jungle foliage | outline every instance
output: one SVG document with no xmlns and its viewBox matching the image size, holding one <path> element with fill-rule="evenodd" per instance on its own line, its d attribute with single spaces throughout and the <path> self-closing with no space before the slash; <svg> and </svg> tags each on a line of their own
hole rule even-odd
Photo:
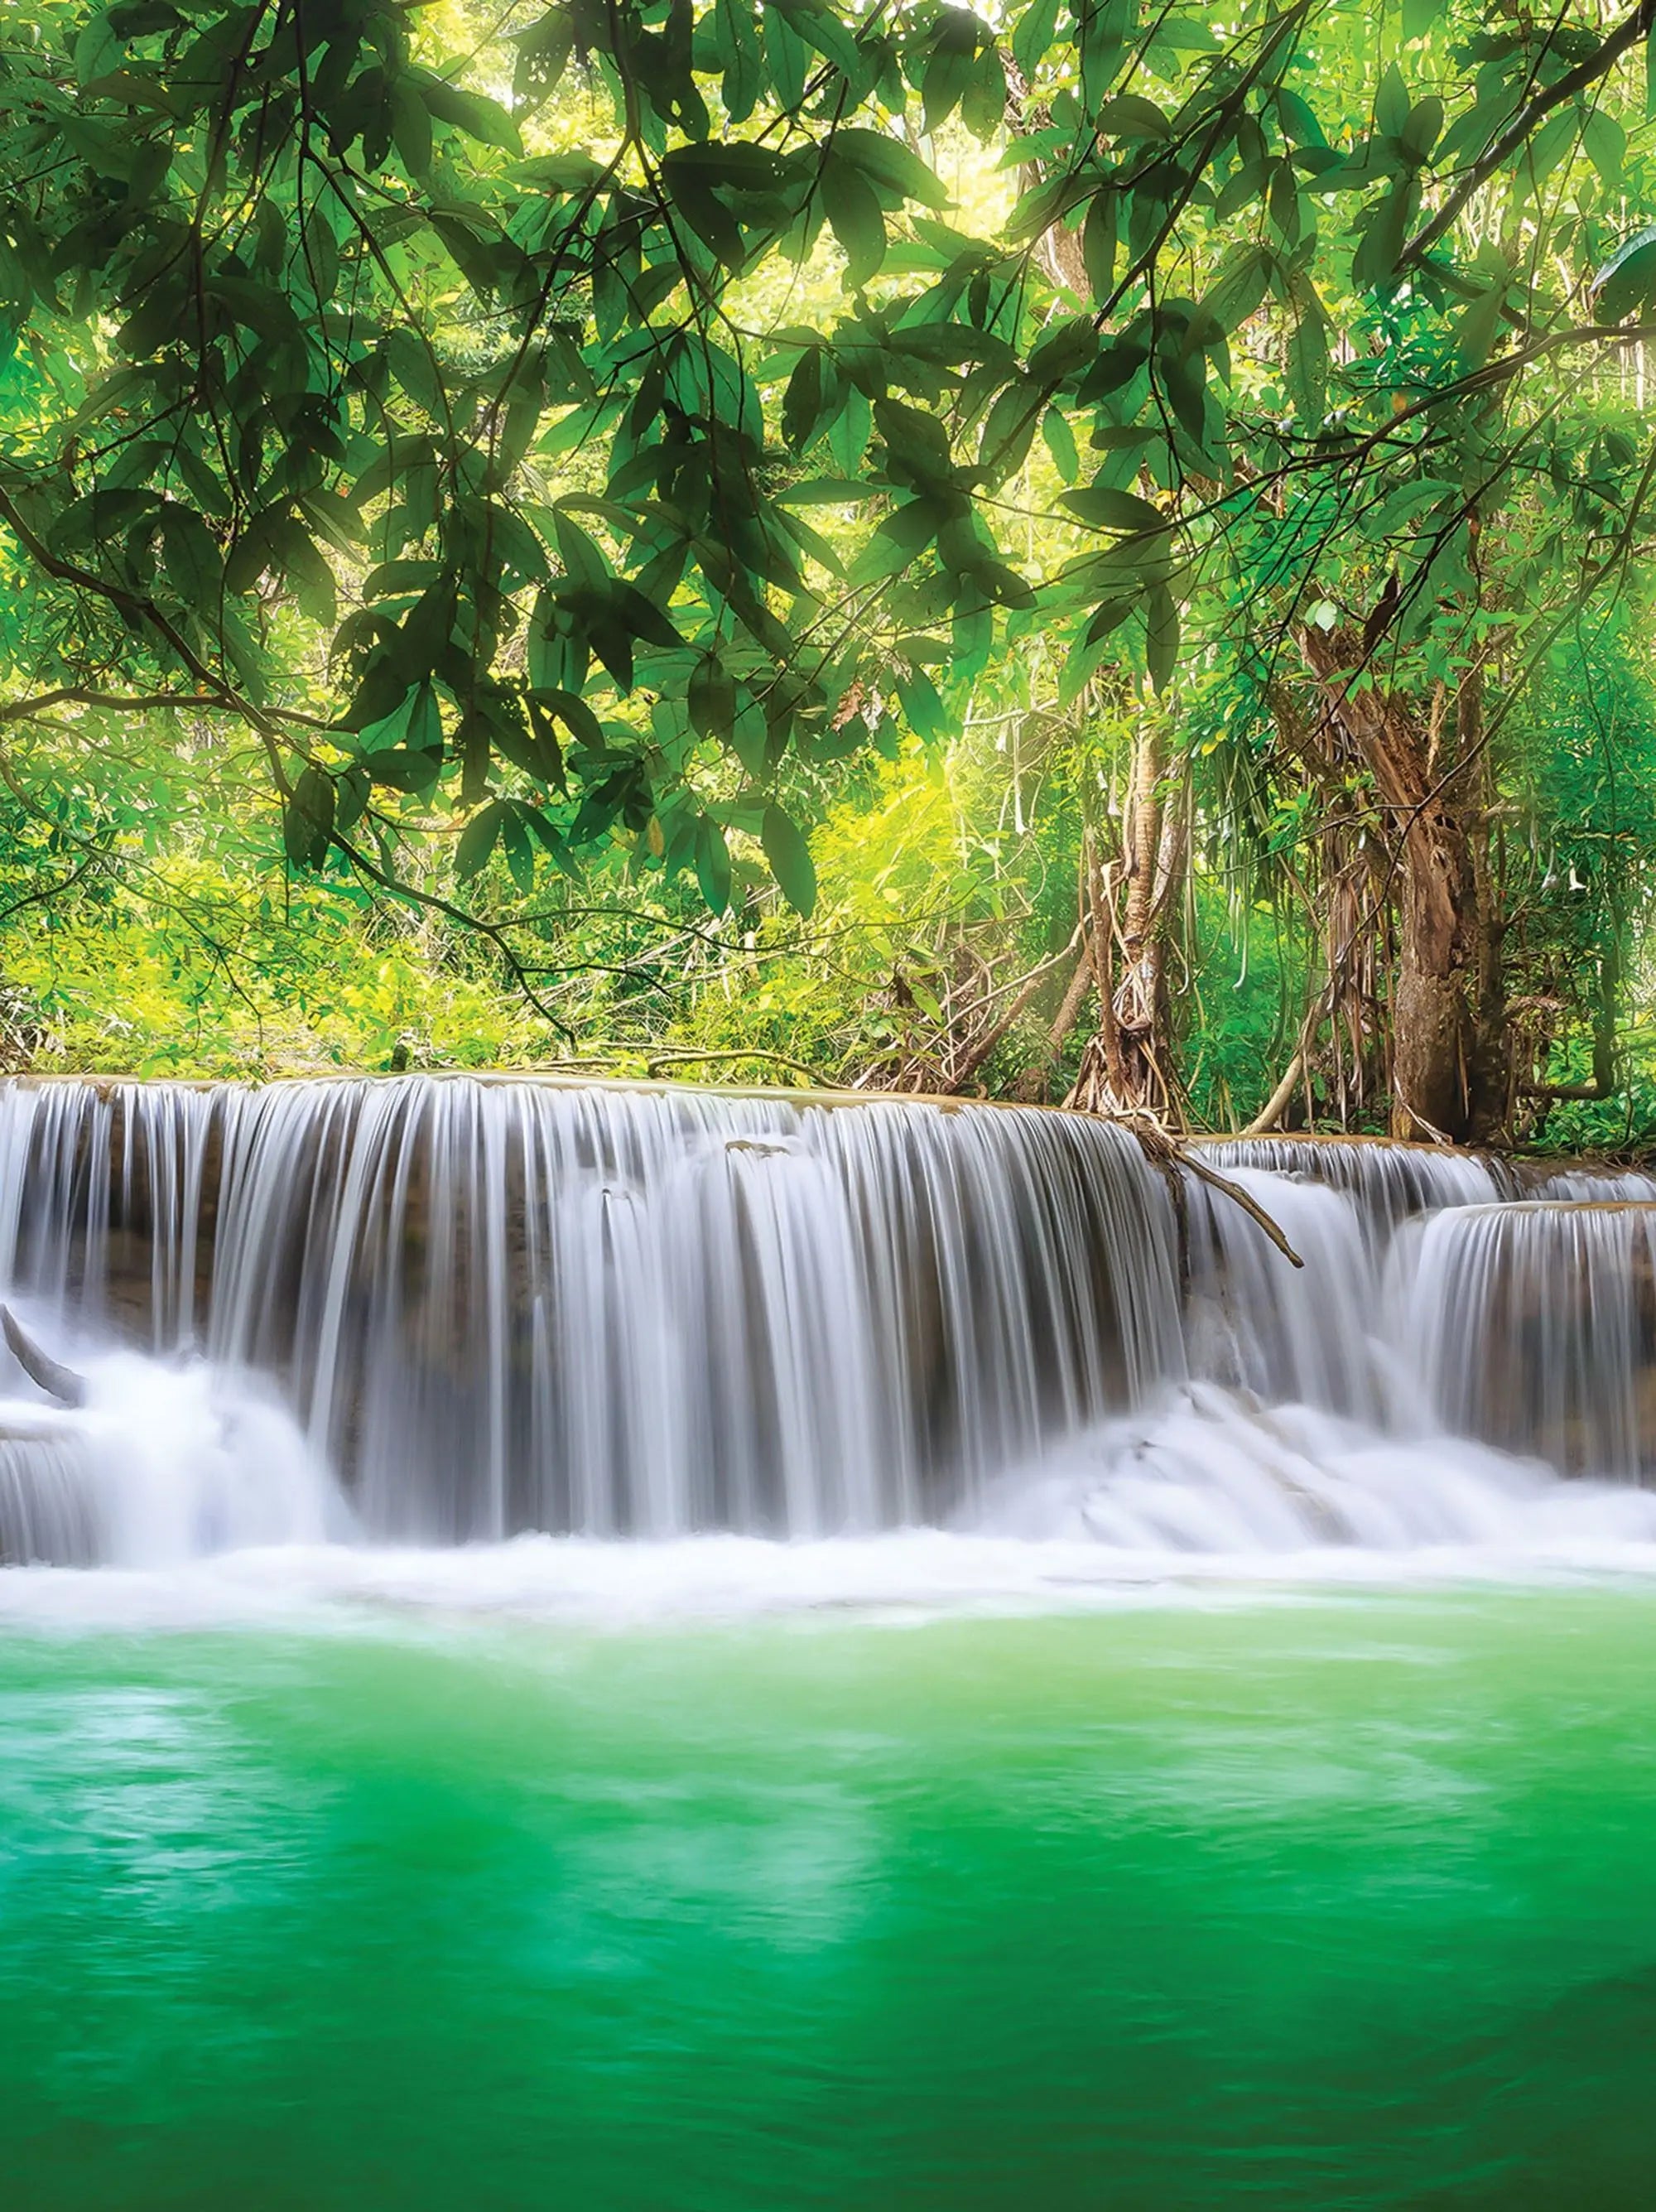
<svg viewBox="0 0 1656 2212">
<path fill-rule="evenodd" d="M 1644 380 L 1656 319 L 1650 0 L 1631 9 L 1241 4 L 1222 16 L 1127 0 L 1031 0 L 999 9 L 799 0 L 579 0 L 487 13 L 449 0 L 13 0 L 0 21 L 0 686 L 20 898 L 74 872 L 8 970 L 33 974 L 42 937 L 100 926 L 75 900 L 165 898 L 203 866 L 237 931 L 264 929 L 244 878 L 318 938 L 420 954 L 469 991 L 503 976 L 563 1054 L 1054 1097 L 1202 1119 L 1276 1111 L 1454 1139 L 1520 1132 L 1623 1098 L 1647 900 L 1653 706 L 1638 576 L 1656 461 Z M 281 811 L 280 878 L 259 827 L 258 781 Z M 499 1051 L 534 1050 L 535 1033 L 499 1017 Z"/>
</svg>

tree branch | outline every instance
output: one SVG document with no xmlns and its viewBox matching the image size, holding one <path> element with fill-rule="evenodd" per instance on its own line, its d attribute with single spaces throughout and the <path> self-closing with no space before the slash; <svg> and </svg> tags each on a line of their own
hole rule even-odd
<svg viewBox="0 0 1656 2212">
<path fill-rule="evenodd" d="M 1396 264 L 1400 269 L 1419 259 L 1448 231 L 1477 190 L 1524 143 L 1542 119 L 1604 76 L 1630 48 L 1649 34 L 1656 20 L 1656 0 L 1641 0 L 1641 3 L 1602 43 L 1592 55 L 1531 99 L 1471 166 L 1440 209 L 1404 246 Z"/>
</svg>

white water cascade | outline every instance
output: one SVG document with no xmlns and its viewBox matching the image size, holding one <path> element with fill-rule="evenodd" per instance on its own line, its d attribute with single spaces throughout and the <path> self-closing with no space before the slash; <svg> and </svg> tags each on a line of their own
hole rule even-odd
<svg viewBox="0 0 1656 2212">
<path fill-rule="evenodd" d="M 143 1563 L 258 1544 L 491 1542 L 531 1531 L 591 1538 L 841 1537 L 925 1526 L 1072 1538 L 1118 1555 L 1185 1558 L 1557 1541 L 1562 1534 L 1655 1539 L 1656 1209 L 1636 1186 L 1594 1204 L 1573 1183 L 1532 1198 L 1499 1163 L 1381 1143 L 1231 1139 L 1202 1153 L 1273 1220 L 1303 1265 L 1296 1268 L 1231 1194 L 1180 1172 L 1170 1181 L 1119 1127 L 1046 1111 L 446 1077 L 225 1086 L 16 1081 L 0 1086 L 0 1294 L 87 1383 L 83 1404 L 65 1407 L 0 1364 L 0 1559 Z"/>
</svg>

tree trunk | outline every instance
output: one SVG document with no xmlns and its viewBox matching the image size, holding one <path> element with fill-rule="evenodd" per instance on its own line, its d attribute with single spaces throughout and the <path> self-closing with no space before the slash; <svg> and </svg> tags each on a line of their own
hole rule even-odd
<svg viewBox="0 0 1656 2212">
<path fill-rule="evenodd" d="M 1119 862 L 1102 871 L 1090 850 L 1083 860 L 1093 918 L 1092 940 L 1100 1003 L 1100 1030 L 1086 1048 L 1070 1103 L 1101 1112 L 1147 1111 L 1162 1118 L 1178 1109 L 1171 1066 L 1166 920 L 1184 880 L 1186 832 L 1184 810 L 1165 794 L 1166 732 L 1159 716 L 1146 714 L 1136 732 L 1130 793 Z"/>
<path fill-rule="evenodd" d="M 1488 872 L 1477 860 L 1483 825 L 1475 670 L 1465 679 L 1453 720 L 1453 757 L 1447 759 L 1441 714 L 1423 723 L 1398 696 L 1352 684 L 1364 655 L 1354 634 L 1307 629 L 1302 646 L 1333 722 L 1371 774 L 1391 827 L 1398 924 L 1398 958 L 1391 993 L 1392 1133 L 1457 1142 L 1480 1142 L 1493 1136 L 1507 1118 L 1509 1103 L 1503 1028 L 1497 917 L 1488 912 Z"/>
</svg>

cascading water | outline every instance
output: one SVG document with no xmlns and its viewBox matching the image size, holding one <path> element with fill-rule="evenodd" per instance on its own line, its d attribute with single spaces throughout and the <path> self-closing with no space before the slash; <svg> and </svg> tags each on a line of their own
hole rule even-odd
<svg viewBox="0 0 1656 2212">
<path fill-rule="evenodd" d="M 1435 1410 L 1450 1430 L 1541 1455 L 1559 1470 L 1636 1482 L 1656 1474 L 1656 1206 L 1629 1200 L 1569 1200 L 1465 1208 L 1435 1216 L 1417 1225 L 1398 1258 L 1389 1292 L 1397 1333 Z"/>
<path fill-rule="evenodd" d="M 1656 1200 L 1656 1177 L 1641 1171 L 1611 1166 L 1578 1166 L 1544 1175 L 1530 1187 L 1528 1194 L 1538 1199 L 1597 1201 L 1619 1200 Z"/>
<path fill-rule="evenodd" d="M 0 1410 L 0 1558 L 146 1561 L 261 1542 L 315 1543 L 350 1524 L 367 1540 L 440 1546 L 531 1532 L 660 1540 L 706 1533 L 816 1538 L 925 1525 L 1075 1536 L 1116 1553 L 1247 1555 L 1324 1547 L 1551 1541 L 1562 1529 L 1656 1538 L 1656 1497 L 1550 1474 L 1635 1481 L 1654 1471 L 1650 1213 L 1529 1200 L 1499 1164 L 1420 1147 L 1272 1139 L 1209 1144 L 1203 1157 L 1270 1216 L 1304 1265 L 1296 1268 L 1231 1194 L 1185 1175 L 1171 1185 L 1118 1127 L 1044 1111 L 444 1078 L 213 1087 L 16 1082 L 0 1088 L 0 1286 L 92 1383 L 83 1409 L 50 1408 L 25 1382 Z"/>
<path fill-rule="evenodd" d="M 1357 1209 L 1346 1191 L 1247 1166 L 1228 1165 L 1227 1178 L 1251 1195 L 1283 1231 L 1302 1266 L 1288 1261 L 1253 1218 L 1226 1194 L 1192 1180 L 1185 1200 L 1188 1231 L 1188 1320 L 1192 1365 L 1199 1375 L 1241 1387 L 1264 1401 L 1294 1401 L 1378 1421 L 1383 1413 L 1381 1380 L 1369 1332 L 1373 1316 L 1374 1265 Z"/>
<path fill-rule="evenodd" d="M 0 1095 L 0 1136 L 16 1165 L 9 1279 L 70 1326 L 118 1317 L 158 1353 L 199 1335 L 215 1369 L 278 1376 L 308 1438 L 340 1473 L 368 1533 L 423 1541 L 500 1537 L 524 1528 L 668 1537 L 707 1528 L 806 1536 L 937 1519 L 970 1509 L 991 1478 L 1049 1438 L 1142 1398 L 1182 1364 L 1172 1201 L 1131 1139 L 1107 1125 L 1029 1112 L 976 1113 L 872 1103 L 852 1109 L 714 1095 L 421 1079 L 185 1093 L 159 1086 L 12 1086 Z"/>
<path fill-rule="evenodd" d="M 1516 1194 L 1517 1185 L 1495 1157 L 1450 1152 L 1438 1146 L 1362 1137 L 1305 1138 L 1289 1134 L 1198 1140 L 1201 1158 L 1221 1172 L 1248 1168 L 1329 1186 L 1352 1196 L 1366 1229 L 1382 1242 L 1402 1219 L 1426 1211 L 1497 1200 Z"/>
</svg>

